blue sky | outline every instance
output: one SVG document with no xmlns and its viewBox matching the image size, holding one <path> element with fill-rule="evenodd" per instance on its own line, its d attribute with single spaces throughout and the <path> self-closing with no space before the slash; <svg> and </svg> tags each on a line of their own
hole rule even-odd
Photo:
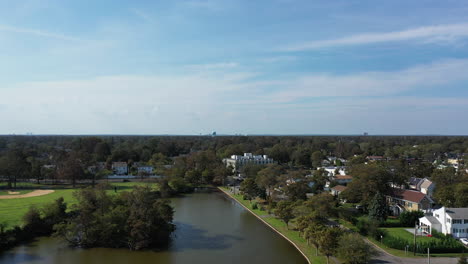
<svg viewBox="0 0 468 264">
<path fill-rule="evenodd" d="M 355 1 L 351 0 L 317 1 L 282 0 L 255 1 L 229 0 L 139 1 L 0 0 L 0 134 L 25 133 L 48 134 L 204 134 L 213 131 L 224 134 L 360 134 L 366 131 L 372 134 L 468 134 L 468 1 Z"/>
</svg>

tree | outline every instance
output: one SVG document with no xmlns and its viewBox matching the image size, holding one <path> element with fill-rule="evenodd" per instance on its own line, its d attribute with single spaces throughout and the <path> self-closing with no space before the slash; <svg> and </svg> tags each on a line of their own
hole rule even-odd
<svg viewBox="0 0 468 264">
<path fill-rule="evenodd" d="M 347 263 L 350 264 L 363 264 L 368 263 L 373 256 L 377 253 L 370 245 L 363 240 L 361 236 L 355 233 L 348 233 L 341 236 L 338 244 L 337 255 Z"/>
<path fill-rule="evenodd" d="M 279 201 L 276 207 L 275 214 L 276 216 L 285 222 L 287 229 L 289 229 L 288 222 L 294 218 L 293 210 L 293 206 L 291 202 L 287 201 Z"/>
<path fill-rule="evenodd" d="M 270 165 L 265 168 L 259 171 L 257 175 L 256 182 L 258 186 L 267 190 L 267 196 L 270 197 L 271 195 L 271 190 L 278 182 L 278 177 L 280 176 L 281 172 L 281 167 L 277 165 Z"/>
<path fill-rule="evenodd" d="M 415 224 L 418 219 L 424 216 L 424 212 L 420 211 L 406 211 L 402 213 L 401 213 L 399 217 L 400 224 L 405 227 L 414 227 Z"/>
<path fill-rule="evenodd" d="M 261 192 L 258 186 L 253 178 L 246 178 L 241 184 L 240 186 L 240 190 L 249 201 L 250 201 L 255 198 L 261 194 Z"/>
<path fill-rule="evenodd" d="M 321 217 L 324 218 L 336 215 L 336 209 L 337 203 L 334 197 L 329 193 L 320 193 L 322 194 L 314 195 L 305 203 L 309 206 Z"/>
<path fill-rule="evenodd" d="M 458 264 L 468 264 L 468 262 L 465 255 L 463 254 L 462 254 L 459 259 L 457 263 Z"/>
<path fill-rule="evenodd" d="M 338 228 L 332 227 L 328 227 L 323 230 L 320 234 L 320 236 L 318 240 L 320 250 L 327 258 L 327 264 L 329 263 L 329 257 L 336 253 L 337 248 L 338 248 L 340 236 L 342 234 L 342 230 Z"/>
<path fill-rule="evenodd" d="M 325 226 L 323 224 L 319 223 L 316 222 L 309 225 L 305 230 L 305 239 L 307 240 L 308 244 L 311 243 L 315 246 L 316 252 L 316 254 L 314 255 L 318 256 L 318 249 L 320 245 L 319 239 L 320 241 L 321 234 L 325 228 Z"/>
<path fill-rule="evenodd" d="M 359 202 L 364 205 L 368 205 L 377 192 L 384 194 L 390 193 L 390 189 L 389 182 L 391 181 L 391 177 L 389 173 L 386 168 L 376 163 L 371 164 L 364 164 L 356 165 L 350 169 L 350 175 L 354 175 L 353 181 L 348 184 L 346 189 L 343 193 L 343 198 L 344 198 L 351 202 Z"/>
<path fill-rule="evenodd" d="M 286 194 L 291 201 L 304 200 L 308 199 L 307 198 L 306 194 L 310 192 L 310 188 L 305 180 L 299 180 L 286 186 L 285 191 Z"/>
<path fill-rule="evenodd" d="M 67 158 L 61 165 L 58 170 L 58 177 L 67 180 L 71 180 L 72 184 L 74 188 L 77 180 L 82 179 L 85 177 L 85 172 L 83 168 L 83 164 L 79 153 L 73 152 Z"/>
<path fill-rule="evenodd" d="M 312 153 L 311 158 L 311 162 L 313 167 L 320 167 L 322 163 L 322 160 L 326 158 L 325 157 L 321 151 L 316 151 Z"/>
<path fill-rule="evenodd" d="M 14 148 L 8 150 L 0 159 L 0 175 L 7 175 L 7 188 L 16 188 L 17 179 L 25 177 L 30 171 L 30 164 L 26 161 L 26 157 L 23 152 L 19 149 Z"/>
<path fill-rule="evenodd" d="M 456 185 L 455 190 L 455 207 L 464 208 L 468 207 L 468 183 L 460 183 Z"/>
<path fill-rule="evenodd" d="M 376 220 L 380 222 L 384 222 L 387 218 L 388 214 L 388 210 L 386 201 L 384 196 L 379 192 L 377 192 L 371 202 L 369 208 L 369 218 L 372 219 Z"/>
</svg>

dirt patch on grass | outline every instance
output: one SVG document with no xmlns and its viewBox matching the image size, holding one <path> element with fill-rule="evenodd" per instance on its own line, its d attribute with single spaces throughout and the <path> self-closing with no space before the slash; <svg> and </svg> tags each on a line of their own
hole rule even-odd
<svg viewBox="0 0 468 264">
<path fill-rule="evenodd" d="M 9 195 L 0 195 L 0 199 L 9 199 L 24 198 L 40 196 L 52 193 L 55 191 L 53 190 L 36 190 L 26 194 L 11 194 L 9 191 Z"/>
<path fill-rule="evenodd" d="M 15 195 L 20 194 L 20 192 L 8 191 L 8 194 L 11 195 Z"/>
</svg>

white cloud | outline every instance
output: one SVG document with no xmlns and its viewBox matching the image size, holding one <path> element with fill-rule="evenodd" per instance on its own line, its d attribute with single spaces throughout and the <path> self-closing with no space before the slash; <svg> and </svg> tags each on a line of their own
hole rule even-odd
<svg viewBox="0 0 468 264">
<path fill-rule="evenodd" d="M 53 33 L 51 32 L 41 30 L 24 28 L 19 27 L 15 27 L 7 25 L 0 25 L 0 31 L 7 32 L 18 33 L 23 34 L 34 35 L 34 36 L 50 38 L 63 40 L 70 41 L 80 41 L 80 39 L 78 38 L 66 35 Z"/>
<path fill-rule="evenodd" d="M 153 23 L 155 22 L 154 18 L 147 13 L 140 9 L 134 8 L 131 9 L 131 10 L 134 14 L 148 23 Z"/>
<path fill-rule="evenodd" d="M 221 63 L 201 64 L 195 64 L 187 65 L 185 66 L 187 69 L 194 70 L 198 70 L 196 71 L 203 70 L 223 70 L 238 67 L 239 65 L 238 63 L 234 62 L 221 62 Z"/>
<path fill-rule="evenodd" d="M 386 126 L 390 134 L 392 127 L 385 123 L 400 122 L 403 129 L 394 131 L 422 131 L 419 126 L 433 133 L 454 133 L 468 128 L 446 128 L 448 123 L 464 117 L 457 117 L 456 111 L 462 112 L 468 108 L 468 98 L 432 98 L 427 95 L 401 97 L 402 92 L 417 88 L 436 87 L 450 87 L 451 84 L 468 80 L 468 60 L 447 60 L 393 72 L 367 72 L 349 75 L 314 74 L 279 80 L 257 81 L 251 73 L 228 71 L 218 71 L 172 75 L 127 75 L 103 76 L 90 79 L 24 83 L 2 88 L 0 119 L 5 121 L 0 133 L 20 133 L 30 131 L 37 133 L 186 133 L 190 134 L 207 133 L 213 130 L 226 133 L 332 133 L 360 131 L 379 132 L 367 128 L 371 126 Z M 430 130 L 429 119 L 441 120 L 440 127 L 448 130 Z M 403 114 L 405 120 L 393 121 Z M 443 120 L 443 115 L 451 118 Z M 318 125 L 319 130 L 311 130 Z M 319 124 L 329 124 L 323 127 Z"/>
<path fill-rule="evenodd" d="M 468 23 L 460 23 L 458 24 L 453 24 L 429 26 L 415 28 L 398 31 L 379 33 L 370 33 L 358 34 L 335 39 L 311 41 L 288 46 L 280 49 L 284 51 L 300 51 L 318 49 L 339 46 L 346 46 L 372 44 L 378 43 L 415 40 L 427 43 L 432 42 L 439 43 L 452 42 L 461 38 L 468 37 Z"/>
<path fill-rule="evenodd" d="M 382 96 L 397 95 L 401 92 L 419 88 L 424 88 L 441 86 L 464 81 L 468 81 L 468 59 L 452 59 L 414 67 L 403 70 L 390 72 L 368 72 L 346 75 L 334 75 L 325 73 L 321 74 L 312 74 L 299 77 L 293 80 L 282 80 L 275 83 L 270 82 L 264 85 L 274 88 L 278 92 L 271 93 L 262 100 L 268 101 L 283 102 L 291 102 L 299 99 L 315 97 L 331 97 L 370 96 Z"/>
</svg>

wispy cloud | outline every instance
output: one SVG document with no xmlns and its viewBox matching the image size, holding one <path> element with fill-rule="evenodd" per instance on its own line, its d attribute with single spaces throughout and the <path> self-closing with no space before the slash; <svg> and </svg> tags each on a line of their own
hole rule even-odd
<svg viewBox="0 0 468 264">
<path fill-rule="evenodd" d="M 184 67 L 190 70 L 220 70 L 231 69 L 239 66 L 239 64 L 235 62 L 223 62 L 219 63 L 199 64 L 195 64 L 187 65 Z"/>
<path fill-rule="evenodd" d="M 415 89 L 421 89 L 446 85 L 464 81 L 468 81 L 468 59 L 452 59 L 421 65 L 398 71 L 384 72 L 366 72 L 344 75 L 335 75 L 326 73 L 302 75 L 290 80 L 279 80 L 275 82 L 272 81 L 265 83 L 250 84 L 255 87 L 262 87 L 265 91 L 269 90 L 274 92 L 267 93 L 265 96 L 257 98 L 254 103 L 264 102 L 271 103 L 289 103 L 301 99 L 325 97 L 345 97 L 368 96 L 392 96 L 401 94 L 403 92 Z"/>
<path fill-rule="evenodd" d="M 149 23 L 154 23 L 155 21 L 155 20 L 152 16 L 140 9 L 134 8 L 132 8 L 131 11 L 132 12 L 137 16 L 145 21 Z"/>
<path fill-rule="evenodd" d="M 416 40 L 426 43 L 431 42 L 435 42 L 439 43 L 450 42 L 457 40 L 461 38 L 468 37 L 468 23 L 460 23 L 458 24 L 451 24 L 421 27 L 413 28 L 400 31 L 396 31 L 380 33 L 370 33 L 358 34 L 335 39 L 311 41 L 292 45 L 281 48 L 279 49 L 283 51 L 300 51 L 318 49 L 339 46 L 361 45 L 388 42 Z"/>
<path fill-rule="evenodd" d="M 7 32 L 25 34 L 32 35 L 40 37 L 43 37 L 56 39 L 70 41 L 80 41 L 81 39 L 67 35 L 54 33 L 42 30 L 32 29 L 27 28 L 17 27 L 6 25 L 0 25 L 0 31 Z"/>
</svg>

